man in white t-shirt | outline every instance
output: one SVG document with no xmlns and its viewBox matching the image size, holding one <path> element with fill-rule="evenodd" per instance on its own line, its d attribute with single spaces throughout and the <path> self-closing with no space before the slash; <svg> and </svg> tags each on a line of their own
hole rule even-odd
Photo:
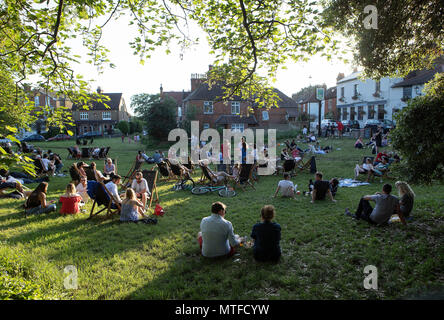
<svg viewBox="0 0 444 320">
<path fill-rule="evenodd" d="M 51 172 L 52 173 L 54 169 L 53 164 L 48 158 L 48 155 L 46 154 L 44 154 L 42 159 L 41 160 L 42 163 L 45 171 L 47 172 Z"/>
<path fill-rule="evenodd" d="M 302 131 L 302 133 L 305 137 L 306 136 L 308 131 L 306 127 L 305 125 Z"/>
<path fill-rule="evenodd" d="M 291 180 L 290 182 L 290 176 L 287 172 L 284 175 L 284 180 L 279 181 L 278 186 L 274 195 L 274 197 L 276 197 L 280 189 L 283 197 L 288 197 L 295 198 L 295 191 L 297 187 L 297 185 L 295 186 Z"/>
<path fill-rule="evenodd" d="M 114 198 L 120 205 L 122 201 L 118 192 L 118 185 L 120 184 L 121 178 L 119 175 L 115 175 L 112 177 L 112 181 L 108 182 L 105 186 L 109 192 L 113 195 Z M 114 202 L 113 200 L 113 205 L 115 205 Z"/>
<path fill-rule="evenodd" d="M 143 174 L 139 171 L 135 174 L 135 178 L 132 183 L 131 188 L 135 191 L 137 198 L 140 198 L 143 204 L 144 208 L 145 208 L 147 200 L 150 196 L 150 192 L 146 179 L 143 178 Z"/>
</svg>

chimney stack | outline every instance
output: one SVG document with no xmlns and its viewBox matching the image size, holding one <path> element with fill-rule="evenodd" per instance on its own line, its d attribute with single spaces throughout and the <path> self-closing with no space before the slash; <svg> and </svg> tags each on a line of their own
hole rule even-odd
<svg viewBox="0 0 444 320">
<path fill-rule="evenodd" d="M 192 92 L 198 88 L 206 79 L 206 75 L 204 74 L 191 74 L 191 92 Z"/>
<path fill-rule="evenodd" d="M 336 79 L 337 81 L 337 82 L 344 78 L 345 77 L 344 73 L 339 73 Z"/>
</svg>

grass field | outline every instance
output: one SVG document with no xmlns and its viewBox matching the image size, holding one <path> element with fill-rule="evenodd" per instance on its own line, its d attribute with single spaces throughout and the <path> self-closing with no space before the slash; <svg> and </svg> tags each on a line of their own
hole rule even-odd
<svg viewBox="0 0 444 320">
<path fill-rule="evenodd" d="M 414 219 L 406 227 L 399 224 L 381 227 L 373 227 L 362 221 L 356 221 L 343 215 L 346 207 L 354 211 L 361 196 L 382 190 L 382 183 L 377 179 L 369 186 L 339 189 L 336 203 L 327 201 L 311 204 L 309 198 L 301 196 L 296 200 L 278 198 L 271 199 L 280 176 L 261 177 L 256 190 L 239 191 L 235 198 L 220 198 L 215 192 L 200 196 L 192 195 L 190 191 L 172 191 L 173 182 L 158 184 L 160 200 L 166 212 L 157 225 L 135 224 L 119 224 L 118 219 L 103 221 L 98 218 L 86 222 L 91 204 L 86 205 L 88 213 L 64 217 L 57 213 L 25 217 L 20 206 L 23 202 L 15 200 L 0 200 L 0 268 L 9 272 L 0 282 L 0 297 L 5 297 L 21 286 L 30 292 L 29 297 L 65 299 L 388 299 L 412 297 L 433 292 L 443 292 L 444 276 L 444 227 L 443 200 L 444 186 L 412 186 L 417 195 L 413 212 Z M 210 260 L 200 256 L 196 236 L 202 218 L 209 215 L 211 202 L 221 200 L 228 205 L 226 218 L 232 222 L 236 233 L 242 236 L 250 234 L 252 226 L 259 221 L 260 209 L 264 204 L 273 204 L 278 212 L 275 221 L 282 225 L 282 260 L 278 265 L 255 263 L 250 249 L 242 247 L 234 257 L 224 260 Z M 321 141 L 321 145 L 331 144 L 335 151 L 316 157 L 318 170 L 322 171 L 326 179 L 337 177 L 352 178 L 354 165 L 370 154 L 369 150 L 354 150 L 352 139 Z M 96 139 L 94 145 L 111 146 L 110 157 L 118 159 L 118 173 L 124 176 L 133 162 L 140 145 L 124 143 L 117 139 Z M 378 290 L 367 290 L 363 288 L 364 268 L 367 264 L 378 267 Z M 64 290 L 64 267 L 73 264 L 78 270 L 78 290 Z M 54 177 L 50 180 L 48 199 L 57 199 L 71 178 L 67 177 Z M 61 154 L 67 170 L 73 161 L 67 159 L 66 147 L 73 142 L 50 142 L 37 145 Z M 304 192 L 312 175 L 303 172 L 292 179 Z M 100 160 L 98 166 L 102 171 L 104 162 Z"/>
</svg>

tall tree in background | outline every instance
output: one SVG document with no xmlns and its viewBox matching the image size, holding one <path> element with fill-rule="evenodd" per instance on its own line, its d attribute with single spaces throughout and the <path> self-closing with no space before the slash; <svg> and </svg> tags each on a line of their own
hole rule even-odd
<svg viewBox="0 0 444 320">
<path fill-rule="evenodd" d="M 436 0 L 327 0 L 323 2 L 326 9 L 323 13 L 326 23 L 342 33 L 349 39 L 355 55 L 355 62 L 363 67 L 364 77 L 379 78 L 386 76 L 406 76 L 410 71 L 431 68 L 434 60 L 444 54 L 444 6 L 442 1 Z M 369 5 L 373 6 L 364 10 Z"/>
<path fill-rule="evenodd" d="M 177 119 L 176 115 L 177 109 L 176 101 L 169 97 L 161 98 L 160 95 L 139 94 L 131 97 L 131 107 L 138 116 L 145 121 L 149 136 L 150 136 L 160 141 L 167 140 L 169 132 L 177 126 Z"/>
</svg>

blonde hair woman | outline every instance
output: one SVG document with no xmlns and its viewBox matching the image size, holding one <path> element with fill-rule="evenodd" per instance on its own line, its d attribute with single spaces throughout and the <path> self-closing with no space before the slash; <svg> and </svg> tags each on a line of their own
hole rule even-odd
<svg viewBox="0 0 444 320">
<path fill-rule="evenodd" d="M 60 214 L 64 215 L 69 214 L 76 214 L 80 212 L 79 208 L 79 204 L 82 200 L 82 198 L 77 192 L 74 184 L 73 183 L 69 183 L 66 188 L 66 193 L 60 197 L 59 202 L 63 203 L 60 212 Z"/>
<path fill-rule="evenodd" d="M 394 184 L 398 190 L 399 195 L 400 199 L 399 201 L 400 209 L 404 216 L 404 217 L 408 217 L 413 208 L 415 194 L 409 184 L 403 181 L 398 181 Z"/>
<path fill-rule="evenodd" d="M 127 222 L 137 222 L 139 219 L 138 215 L 140 211 L 142 216 L 144 216 L 144 205 L 137 199 L 135 191 L 131 187 L 126 190 L 125 198 L 122 202 L 121 207 L 120 221 Z"/>
</svg>

